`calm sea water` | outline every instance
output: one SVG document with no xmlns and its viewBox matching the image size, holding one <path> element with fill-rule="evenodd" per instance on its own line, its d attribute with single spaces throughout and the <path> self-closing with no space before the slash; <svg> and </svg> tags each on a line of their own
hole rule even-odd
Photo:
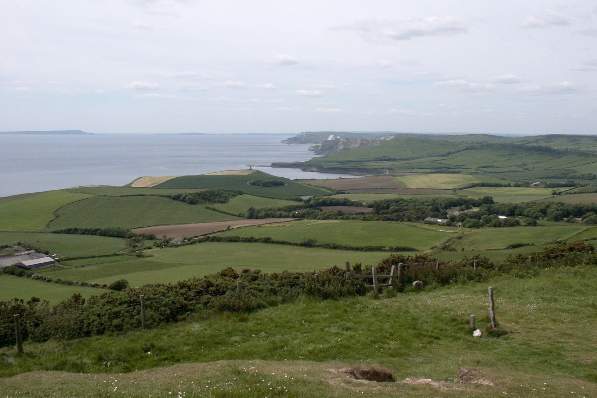
<svg viewBox="0 0 597 398">
<path fill-rule="evenodd" d="M 231 169 L 247 168 L 247 165 L 257 165 L 260 170 L 276 175 L 291 178 L 333 178 L 337 175 L 306 172 L 296 169 L 279 169 L 268 167 L 272 162 L 304 161 L 313 157 L 307 145 L 288 145 L 280 142 L 289 136 L 275 134 L 199 135 L 146 135 L 98 134 L 73 136 L 59 135 L 0 135 L 0 196 L 85 185 L 123 185 L 142 175 L 184 175 Z"/>
</svg>

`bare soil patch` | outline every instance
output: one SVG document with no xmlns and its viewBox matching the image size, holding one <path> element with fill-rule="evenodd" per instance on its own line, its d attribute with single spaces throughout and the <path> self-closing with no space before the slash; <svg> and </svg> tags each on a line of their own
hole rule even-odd
<svg viewBox="0 0 597 398">
<path fill-rule="evenodd" d="M 345 370 L 345 373 L 351 377 L 358 380 L 365 380 L 379 382 L 395 382 L 395 379 L 391 370 L 385 368 L 379 367 L 353 367 Z"/>
<path fill-rule="evenodd" d="M 204 235 L 236 228 L 248 226 L 252 226 L 277 223 L 283 223 L 295 220 L 291 218 L 266 218 L 264 219 L 246 219 L 226 221 L 203 223 L 188 224 L 168 225 L 149 227 L 134 229 L 133 232 L 137 234 L 152 234 L 159 238 L 170 238 L 176 240 Z"/>
<path fill-rule="evenodd" d="M 176 178 L 173 176 L 145 176 L 137 178 L 129 185 L 134 188 L 148 188 L 156 186 L 162 183 L 171 179 Z"/>
<path fill-rule="evenodd" d="M 356 206 L 323 206 L 320 208 L 324 211 L 339 212 L 346 214 L 364 214 L 373 212 L 373 208 L 368 207 Z"/>
</svg>

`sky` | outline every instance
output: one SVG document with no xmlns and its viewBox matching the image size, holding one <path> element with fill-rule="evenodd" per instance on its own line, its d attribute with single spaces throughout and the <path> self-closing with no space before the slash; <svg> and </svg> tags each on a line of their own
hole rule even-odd
<svg viewBox="0 0 597 398">
<path fill-rule="evenodd" d="M 290 133 L 321 130 L 427 132 L 477 132 L 507 134 L 572 133 L 597 135 L 597 3 L 593 0 L 368 0 L 285 1 L 281 0 L 0 0 L 0 131 L 23 130 L 80 129 L 93 132 L 152 133 L 158 132 L 253 133 Z"/>
</svg>

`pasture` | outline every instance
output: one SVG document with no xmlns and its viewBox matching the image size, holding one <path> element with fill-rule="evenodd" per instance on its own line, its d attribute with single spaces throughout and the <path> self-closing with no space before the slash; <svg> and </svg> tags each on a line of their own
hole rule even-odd
<svg viewBox="0 0 597 398">
<path fill-rule="evenodd" d="M 236 228 L 257 225 L 276 223 L 284 223 L 293 220 L 289 218 L 270 218 L 266 219 L 242 219 L 207 223 L 189 224 L 170 225 L 158 226 L 135 229 L 132 231 L 138 234 L 153 235 L 159 238 L 164 238 L 179 239 L 199 236 Z"/>
<path fill-rule="evenodd" d="M 468 256 L 479 255 L 487 257 L 497 262 L 502 261 L 511 255 L 531 253 L 539 251 L 547 245 L 560 241 L 573 241 L 580 240 L 590 237 L 587 227 L 580 224 L 554 224 L 532 227 L 485 228 L 464 230 L 462 234 L 457 235 L 449 241 L 446 250 L 436 249 L 432 254 L 440 258 L 454 260 Z"/>
<path fill-rule="evenodd" d="M 0 198 L 0 230 L 13 231 L 35 231 L 45 229 L 47 224 L 54 218 L 54 212 L 61 207 L 65 205 L 89 197 L 86 194 L 63 191 L 49 191 L 47 192 L 29 194 Z"/>
<path fill-rule="evenodd" d="M 134 196 L 120 197 L 96 196 L 64 206 L 56 212 L 57 217 L 48 225 L 50 229 L 57 230 L 72 227 L 103 228 L 113 227 L 130 228 L 159 225 L 222 221 L 235 219 L 236 217 L 210 210 L 201 205 L 191 205 L 164 197 L 148 196 Z"/>
<path fill-rule="evenodd" d="M 443 189 L 453 189 L 458 188 L 481 181 L 479 177 L 466 174 L 453 174 L 434 173 L 430 174 L 416 174 L 400 176 L 395 178 L 409 188 L 420 188 Z"/>
<path fill-rule="evenodd" d="M 410 247 L 420 250 L 428 249 L 451 237 L 456 232 L 456 228 L 427 226 L 428 225 L 396 222 L 344 220 L 305 220 L 282 224 L 273 224 L 254 227 L 249 227 L 220 233 L 219 236 L 234 236 L 264 238 L 269 236 L 273 239 L 299 243 L 310 240 L 320 243 L 328 243 L 358 246 Z"/>
<path fill-rule="evenodd" d="M 253 208 L 257 209 L 262 208 L 274 208 L 300 204 L 300 202 L 278 199 L 274 199 L 243 194 L 244 195 L 235 196 L 226 203 L 209 204 L 209 206 L 223 212 L 239 215 L 244 217 L 249 208 Z"/>
<path fill-rule="evenodd" d="M 20 243 L 33 248 L 53 254 L 57 254 L 60 258 L 85 257 L 90 257 L 108 255 L 123 251 L 127 245 L 125 239 L 99 236 L 44 233 L 28 232 L 0 232 L 0 245 L 13 245 Z"/>
<path fill-rule="evenodd" d="M 587 348 L 597 346 L 597 314 L 593 306 L 597 299 L 597 271 L 593 266 L 545 270 L 531 278 L 518 278 L 508 274 L 488 282 L 450 286 L 420 293 L 400 294 L 396 297 L 376 300 L 367 297 L 320 301 L 305 298 L 293 303 L 272 307 L 247 315 L 224 314 L 207 318 L 199 316 L 186 321 L 149 330 L 73 340 L 66 342 L 28 343 L 25 348 L 29 355 L 15 357 L 13 347 L 0 349 L 0 356 L 11 360 L 1 369 L 0 389 L 8 395 L 37 397 L 58 396 L 110 396 L 116 394 L 134 397 L 172 395 L 226 397 L 372 397 L 376 398 L 471 397 L 597 397 L 597 382 L 595 375 L 596 351 Z M 495 287 L 498 322 L 509 334 L 499 338 L 473 338 L 466 327 L 468 314 L 476 314 L 481 329 L 487 324 L 487 286 Z M 390 368 L 397 378 L 397 383 L 379 383 L 351 380 L 342 369 L 358 365 L 378 365 Z M 474 384 L 458 378 L 459 369 L 473 369 L 485 384 Z"/>
<path fill-rule="evenodd" d="M 388 256 L 388 252 L 366 252 L 310 248 L 271 244 L 251 243 L 222 243 L 210 242 L 173 248 L 147 250 L 148 257 L 139 258 L 127 256 L 114 257 L 102 259 L 80 260 L 66 263 L 64 268 L 56 268 L 45 271 L 54 277 L 71 280 L 80 280 L 107 283 L 123 278 L 128 280 L 134 287 L 150 283 L 166 283 L 218 272 L 225 268 L 230 267 L 239 270 L 246 268 L 259 269 L 265 272 L 300 271 L 311 271 L 336 265 L 344 267 L 345 262 L 369 264 L 373 264 Z"/>
<path fill-rule="evenodd" d="M 580 193 L 576 194 L 566 194 L 558 195 L 545 200 L 557 202 L 561 202 L 571 204 L 597 204 L 597 193 Z"/>
<path fill-rule="evenodd" d="M 553 191 L 557 191 L 561 189 L 547 188 L 519 187 L 474 187 L 457 191 L 458 195 L 475 198 L 481 198 L 485 196 L 492 196 L 495 202 L 512 203 L 518 203 L 541 200 L 551 198 Z M 558 196 L 553 198 L 560 198 Z"/>
<path fill-rule="evenodd" d="M 0 274 L 0 301 L 9 300 L 16 298 L 27 300 L 33 297 L 44 299 L 52 303 L 56 303 L 66 299 L 77 292 L 85 297 L 101 294 L 102 290 L 92 288 L 77 286 L 71 286 L 32 280 L 27 278 L 17 277 L 9 275 Z"/>
<path fill-rule="evenodd" d="M 329 191 L 321 188 L 305 185 L 295 181 L 280 177 L 273 176 L 259 171 L 253 171 L 252 173 L 239 175 L 215 175 L 217 174 L 183 176 L 174 178 L 157 185 L 156 188 L 180 189 L 179 190 L 192 188 L 199 189 L 218 189 L 240 191 L 251 195 L 281 199 L 294 199 L 301 196 L 312 196 L 329 194 Z M 259 183 L 264 181 L 271 182 L 276 182 L 282 185 L 269 186 L 259 185 Z"/>
</svg>

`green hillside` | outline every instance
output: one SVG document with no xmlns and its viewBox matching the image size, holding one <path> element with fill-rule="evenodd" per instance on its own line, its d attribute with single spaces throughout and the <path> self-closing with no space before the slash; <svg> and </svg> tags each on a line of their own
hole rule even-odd
<svg viewBox="0 0 597 398">
<path fill-rule="evenodd" d="M 49 225 L 50 229 L 57 230 L 74 227 L 99 228 L 117 227 L 130 228 L 157 225 L 192 223 L 230 220 L 236 217 L 207 209 L 200 205 L 191 205 L 164 197 L 150 196 L 134 196 L 120 197 L 96 196 L 91 198 L 70 204 L 59 209 L 56 213 L 56 217 Z"/>
<path fill-rule="evenodd" d="M 252 195 L 274 198 L 289 199 L 294 199 L 301 196 L 312 196 L 330 194 L 326 189 L 305 185 L 285 178 L 273 176 L 259 171 L 254 171 L 246 175 L 196 175 L 177 177 L 164 182 L 156 186 L 156 188 L 181 189 L 219 189 L 240 191 Z M 276 182 L 280 185 L 270 186 L 258 185 L 264 182 Z"/>
</svg>

